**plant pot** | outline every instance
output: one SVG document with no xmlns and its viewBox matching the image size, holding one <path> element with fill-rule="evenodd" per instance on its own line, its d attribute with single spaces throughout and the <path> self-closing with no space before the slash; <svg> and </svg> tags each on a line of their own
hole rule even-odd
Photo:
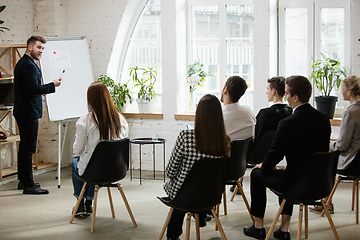
<svg viewBox="0 0 360 240">
<path fill-rule="evenodd" d="M 150 101 L 139 99 L 136 100 L 138 104 L 139 113 L 150 113 L 154 112 L 154 105 L 155 101 L 153 100 Z"/>
<path fill-rule="evenodd" d="M 329 119 L 333 119 L 335 108 L 335 107 L 338 97 L 334 96 L 330 96 L 326 97 L 322 96 L 316 96 L 315 98 L 316 106 L 317 110 L 318 110 L 326 114 L 326 115 Z"/>
</svg>

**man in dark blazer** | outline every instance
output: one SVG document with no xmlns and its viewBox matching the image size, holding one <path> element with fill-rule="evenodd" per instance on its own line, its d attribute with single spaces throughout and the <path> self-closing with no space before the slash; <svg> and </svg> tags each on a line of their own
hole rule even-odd
<svg viewBox="0 0 360 240">
<path fill-rule="evenodd" d="M 43 85 L 41 81 L 42 75 L 41 71 L 35 61 L 39 61 L 41 57 L 44 47 L 45 39 L 39 36 L 33 36 L 28 39 L 26 52 L 16 65 L 14 72 L 15 98 L 13 114 L 17 122 L 20 134 L 20 141 L 18 153 L 18 181 L 19 179 L 18 189 L 23 191 L 24 194 L 48 194 L 48 190 L 40 188 L 40 184 L 35 184 L 33 180 L 32 165 L 32 154 L 35 154 L 36 149 L 38 130 L 38 119 L 42 117 L 42 95 L 55 92 L 55 87 L 60 86 L 62 79 L 60 78 L 56 79 L 51 83 Z"/>
<path fill-rule="evenodd" d="M 251 213 L 255 218 L 255 224 L 244 228 L 245 235 L 260 239 L 265 239 L 265 230 L 263 227 L 263 221 L 266 205 L 266 187 L 279 191 L 283 191 L 294 180 L 307 158 L 314 152 L 328 152 L 329 148 L 329 142 L 331 130 L 330 123 L 327 117 L 322 113 L 313 108 L 308 102 L 311 95 L 312 89 L 311 85 L 307 78 L 300 76 L 291 76 L 286 79 L 285 95 L 289 104 L 293 109 L 292 115 L 279 122 L 275 137 L 271 147 L 262 163 L 256 165 L 251 173 Z M 274 231 L 274 237 L 278 239 L 290 239 L 289 228 L 293 205 L 286 203 L 282 215 L 281 227 Z M 274 168 L 285 156 L 287 164 L 285 169 L 277 170 Z"/>
<path fill-rule="evenodd" d="M 267 90 L 266 94 L 269 102 L 273 102 L 273 105 L 270 107 L 261 109 L 257 115 L 256 120 L 254 142 L 251 147 L 254 148 L 263 135 L 268 131 L 276 131 L 279 122 L 283 119 L 291 115 L 292 113 L 292 108 L 287 105 L 287 104 L 283 102 L 283 98 L 285 93 L 285 78 L 280 76 L 278 77 L 274 77 L 268 80 Z"/>
</svg>

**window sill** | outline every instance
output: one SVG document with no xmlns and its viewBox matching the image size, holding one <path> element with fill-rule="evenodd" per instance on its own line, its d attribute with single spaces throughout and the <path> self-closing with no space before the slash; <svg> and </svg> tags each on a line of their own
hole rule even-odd
<svg viewBox="0 0 360 240">
<path fill-rule="evenodd" d="M 341 118 L 333 118 L 335 119 L 330 119 L 330 124 L 333 126 L 340 126 L 341 124 Z"/>
<path fill-rule="evenodd" d="M 194 121 L 195 119 L 195 114 L 175 114 L 174 117 L 175 120 L 183 120 Z"/>
<path fill-rule="evenodd" d="M 163 114 L 161 113 L 121 113 L 123 114 L 125 118 L 129 118 L 144 119 L 163 119 Z"/>
</svg>

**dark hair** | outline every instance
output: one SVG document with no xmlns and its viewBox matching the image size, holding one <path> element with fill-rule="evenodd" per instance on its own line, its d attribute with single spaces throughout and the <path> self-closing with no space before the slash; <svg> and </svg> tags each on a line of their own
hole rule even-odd
<svg viewBox="0 0 360 240">
<path fill-rule="evenodd" d="M 308 102 L 310 97 L 311 97 L 312 91 L 312 87 L 310 82 L 306 77 L 302 76 L 291 76 L 287 78 L 286 79 L 286 84 L 288 87 L 290 95 L 293 96 L 297 95 L 301 103 L 306 103 Z"/>
<path fill-rule="evenodd" d="M 276 90 L 279 96 L 284 96 L 285 92 L 285 78 L 281 76 L 277 76 L 267 80 L 268 83 L 270 83 L 270 88 Z"/>
<path fill-rule="evenodd" d="M 195 149 L 205 154 L 215 156 L 225 156 L 229 154 L 230 148 L 229 138 L 226 134 L 225 130 L 223 117 L 222 110 L 220 102 L 217 97 L 213 95 L 207 94 L 201 98 L 199 102 L 196 110 L 195 119 L 195 126 L 194 130 L 195 134 Z"/>
<path fill-rule="evenodd" d="M 224 88 L 227 87 L 231 101 L 234 103 L 238 102 L 239 100 L 244 94 L 247 88 L 247 85 L 245 80 L 239 76 L 231 76 L 233 77 L 229 77 L 226 82 Z"/>
<path fill-rule="evenodd" d="M 96 124 L 100 132 L 100 140 L 113 140 L 120 137 L 121 127 L 120 118 L 109 92 L 106 86 L 101 82 L 94 82 L 88 87 L 87 94 L 87 99 L 89 110 L 91 113 L 92 118 Z"/>
<path fill-rule="evenodd" d="M 29 47 L 29 45 L 33 45 L 38 41 L 44 44 L 46 43 L 46 41 L 43 37 L 39 36 L 31 36 L 27 41 L 27 47 Z"/>
</svg>

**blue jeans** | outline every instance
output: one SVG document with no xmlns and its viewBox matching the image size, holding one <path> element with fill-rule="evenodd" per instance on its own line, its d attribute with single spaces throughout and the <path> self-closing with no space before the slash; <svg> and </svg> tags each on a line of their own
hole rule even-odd
<svg viewBox="0 0 360 240">
<path fill-rule="evenodd" d="M 72 180 L 74 189 L 74 193 L 73 195 L 77 198 L 78 198 L 82 189 L 84 182 L 78 179 L 75 175 L 76 174 L 78 174 L 78 169 L 77 164 L 78 166 L 79 157 L 75 157 L 72 162 L 71 164 L 72 170 Z M 85 198 L 88 200 L 92 200 L 94 199 L 94 195 L 95 187 L 94 185 L 87 184 L 83 197 L 83 199 Z"/>
</svg>

